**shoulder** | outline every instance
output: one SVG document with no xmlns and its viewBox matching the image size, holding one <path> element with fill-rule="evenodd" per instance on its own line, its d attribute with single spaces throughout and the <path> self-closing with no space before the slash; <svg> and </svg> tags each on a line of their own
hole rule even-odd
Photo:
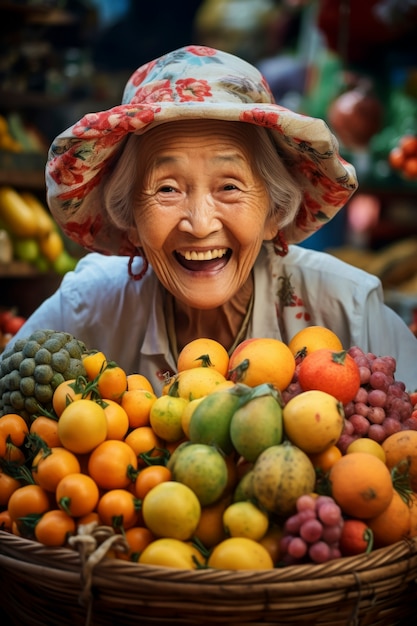
<svg viewBox="0 0 417 626">
<path fill-rule="evenodd" d="M 89 253 L 79 261 L 74 271 L 67 273 L 62 281 L 60 291 L 62 295 L 66 295 L 72 299 L 78 296 L 82 301 L 106 299 L 107 301 L 134 297 L 145 291 L 149 292 L 155 290 L 157 283 L 155 275 L 150 267 L 142 280 L 136 281 L 129 275 L 128 266 L 128 258 L 120 256 L 108 256 L 97 253 Z M 140 259 L 133 268 L 134 273 L 140 271 Z"/>
<path fill-rule="evenodd" d="M 379 288 L 380 284 L 378 277 L 337 258 L 328 253 L 310 249 L 295 245 L 289 247 L 289 254 L 285 257 L 276 257 L 277 260 L 272 260 L 273 265 L 275 270 L 280 270 L 308 281 L 322 281 L 328 285 L 350 286 L 355 289 L 362 289 L 366 291 Z"/>
</svg>

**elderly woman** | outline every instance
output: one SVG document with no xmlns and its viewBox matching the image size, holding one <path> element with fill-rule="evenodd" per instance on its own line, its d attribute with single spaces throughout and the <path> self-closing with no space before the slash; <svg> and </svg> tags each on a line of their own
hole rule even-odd
<svg viewBox="0 0 417 626">
<path fill-rule="evenodd" d="M 337 142 L 323 121 L 300 115 L 275 104 L 269 88 L 257 69 L 237 57 L 207 47 L 187 46 L 153 61 L 138 69 L 127 83 L 122 104 L 104 112 L 90 114 L 57 137 L 50 150 L 46 173 L 48 200 L 52 214 L 67 235 L 90 251 L 63 280 L 59 290 L 36 310 L 17 336 L 26 336 L 35 329 L 48 328 L 70 332 L 91 348 L 99 349 L 129 372 L 139 372 L 149 378 L 158 393 L 166 374 L 175 371 L 178 353 L 187 342 L 199 337 L 211 337 L 224 345 L 229 352 L 247 337 L 273 337 L 288 342 L 297 331 L 308 325 L 323 325 L 335 331 L 346 348 L 356 344 L 366 351 L 397 358 L 397 378 L 413 389 L 416 383 L 417 341 L 402 320 L 384 304 L 379 280 L 330 256 L 294 245 L 319 229 L 343 207 L 358 186 L 354 169 L 339 156 Z"/>
</svg>

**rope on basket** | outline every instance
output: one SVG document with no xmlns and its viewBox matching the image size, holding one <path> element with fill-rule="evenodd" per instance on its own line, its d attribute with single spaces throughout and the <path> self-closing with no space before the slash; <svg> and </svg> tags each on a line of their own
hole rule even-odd
<svg viewBox="0 0 417 626">
<path fill-rule="evenodd" d="M 81 578 L 82 590 L 79 597 L 79 601 L 81 605 L 86 607 L 87 611 L 85 626 L 90 626 L 92 613 L 93 595 L 91 590 L 93 573 L 95 566 L 101 562 L 111 549 L 121 552 L 128 552 L 128 545 L 124 535 L 116 534 L 113 528 L 108 526 L 98 526 L 97 521 L 90 524 L 80 525 L 78 529 L 78 534 L 69 538 L 68 543 L 77 550 L 80 555 L 82 568 L 81 573 Z"/>
</svg>

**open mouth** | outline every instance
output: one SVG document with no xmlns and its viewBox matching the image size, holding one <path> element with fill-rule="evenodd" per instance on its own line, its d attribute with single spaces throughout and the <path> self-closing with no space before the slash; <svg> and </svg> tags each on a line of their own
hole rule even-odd
<svg viewBox="0 0 417 626">
<path fill-rule="evenodd" d="M 177 251 L 175 252 L 175 256 L 178 262 L 186 269 L 193 271 L 205 271 L 209 270 L 220 269 L 226 265 L 232 253 L 231 248 L 220 248 L 204 251 L 196 251 L 192 250 L 181 253 Z"/>
</svg>

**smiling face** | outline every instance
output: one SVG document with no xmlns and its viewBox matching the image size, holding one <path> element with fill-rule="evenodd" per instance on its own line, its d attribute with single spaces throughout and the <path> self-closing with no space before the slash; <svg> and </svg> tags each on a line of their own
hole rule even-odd
<svg viewBox="0 0 417 626">
<path fill-rule="evenodd" d="M 270 218 L 270 199 L 263 180 L 254 168 L 252 156 L 256 147 L 251 130 L 246 124 L 207 120 L 197 120 L 165 124 L 146 133 L 141 139 L 138 169 L 142 173 L 135 196 L 134 218 L 136 226 L 130 233 L 131 241 L 142 248 L 161 283 L 177 299 L 189 306 L 201 309 L 216 308 L 228 302 L 246 283 L 264 240 L 273 238 L 277 230 L 276 220 Z"/>
</svg>

